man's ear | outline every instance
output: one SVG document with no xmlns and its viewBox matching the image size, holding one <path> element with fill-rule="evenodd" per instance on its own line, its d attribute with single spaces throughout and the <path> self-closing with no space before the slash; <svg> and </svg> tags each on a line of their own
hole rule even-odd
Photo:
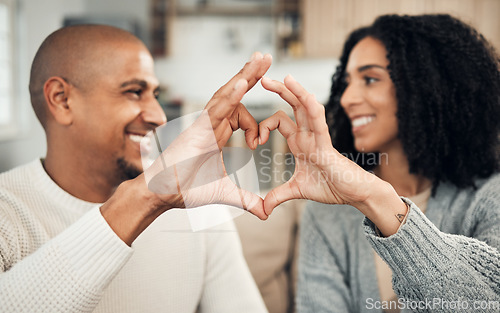
<svg viewBox="0 0 500 313">
<path fill-rule="evenodd" d="M 56 122 L 62 125 L 68 126 L 72 124 L 73 120 L 73 114 L 69 99 L 70 93 L 70 84 L 66 82 L 63 78 L 59 77 L 51 77 L 44 83 L 44 94 L 48 109 L 48 110 Z"/>
</svg>

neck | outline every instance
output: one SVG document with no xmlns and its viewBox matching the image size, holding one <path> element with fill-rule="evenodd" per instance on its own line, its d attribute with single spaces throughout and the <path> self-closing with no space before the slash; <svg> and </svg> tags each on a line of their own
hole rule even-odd
<svg viewBox="0 0 500 313">
<path fill-rule="evenodd" d="M 402 146 L 399 144 L 380 154 L 380 163 L 376 168 L 374 172 L 381 179 L 390 183 L 395 189 L 398 195 L 406 197 L 410 197 L 422 192 L 431 186 L 431 181 L 423 176 L 410 173 L 408 160 L 403 151 Z"/>
<path fill-rule="evenodd" d="M 110 177 L 114 177 L 113 173 L 102 172 L 102 167 L 98 166 L 95 162 L 91 162 L 83 160 L 74 153 L 63 153 L 57 151 L 73 151 L 67 148 L 63 149 L 54 148 L 48 145 L 47 155 L 43 163 L 44 169 L 56 184 L 71 195 L 85 201 L 97 203 L 102 203 L 106 202 L 115 190 L 119 182 L 112 182 Z"/>
</svg>

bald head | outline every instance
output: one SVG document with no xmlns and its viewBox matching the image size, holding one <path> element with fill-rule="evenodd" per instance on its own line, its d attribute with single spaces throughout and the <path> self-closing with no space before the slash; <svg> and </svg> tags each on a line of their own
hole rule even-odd
<svg viewBox="0 0 500 313">
<path fill-rule="evenodd" d="M 102 25 L 77 25 L 63 28 L 56 31 L 47 37 L 42 44 L 36 54 L 32 64 L 29 87 L 32 105 L 36 114 L 42 125 L 46 128 L 47 118 L 47 111 L 44 94 L 44 84 L 51 77 L 60 77 L 66 81 L 77 86 L 83 90 L 97 78 L 100 73 L 106 72 L 106 64 L 109 59 L 119 56 L 119 46 L 132 43 L 146 47 L 139 39 L 130 33 L 118 28 Z"/>
</svg>

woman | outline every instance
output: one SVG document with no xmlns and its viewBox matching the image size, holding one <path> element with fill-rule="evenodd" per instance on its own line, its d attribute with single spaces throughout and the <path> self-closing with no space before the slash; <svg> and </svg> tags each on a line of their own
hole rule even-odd
<svg viewBox="0 0 500 313">
<path fill-rule="evenodd" d="M 265 142 L 271 130 L 278 129 L 285 137 L 296 158 L 296 170 L 290 181 L 269 193 L 265 199 L 266 214 L 270 214 L 275 206 L 290 199 L 304 198 L 324 203 L 311 202 L 305 212 L 301 226 L 301 240 L 299 286 L 297 303 L 299 312 L 390 312 L 397 311 L 438 312 L 498 312 L 500 303 L 500 200 L 499 149 L 500 85 L 499 58 L 489 44 L 472 28 L 447 15 L 399 16 L 381 16 L 370 26 L 356 30 L 348 37 L 333 81 L 330 99 L 326 106 L 329 128 L 326 123 L 324 108 L 291 77 L 285 78 L 284 84 L 265 78 L 262 82 L 263 87 L 277 93 L 294 108 L 296 124 L 280 111 L 259 125 L 261 142 Z"/>
</svg>

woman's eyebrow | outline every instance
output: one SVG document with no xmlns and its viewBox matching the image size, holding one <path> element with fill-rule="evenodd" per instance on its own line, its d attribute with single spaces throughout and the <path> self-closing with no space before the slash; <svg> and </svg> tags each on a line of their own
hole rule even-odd
<svg viewBox="0 0 500 313">
<path fill-rule="evenodd" d="M 360 73 L 361 73 L 367 70 L 374 68 L 379 68 L 384 70 L 387 71 L 387 68 L 383 66 L 375 64 L 367 64 L 369 65 L 365 65 L 358 67 L 357 71 Z M 350 77 L 350 73 L 346 71 L 345 72 L 343 76 L 344 80 Z"/>
<path fill-rule="evenodd" d="M 362 72 L 368 70 L 372 68 L 379 68 L 384 70 L 388 70 L 387 69 L 386 67 L 374 64 L 367 64 L 369 65 L 364 65 L 359 67 L 358 70 L 358 72 Z"/>
</svg>

